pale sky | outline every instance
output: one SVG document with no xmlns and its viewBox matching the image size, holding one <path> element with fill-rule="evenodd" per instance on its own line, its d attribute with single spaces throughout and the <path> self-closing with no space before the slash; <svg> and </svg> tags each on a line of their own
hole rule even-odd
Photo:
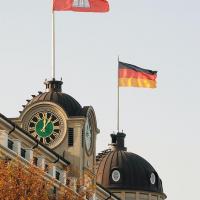
<svg viewBox="0 0 200 200">
<path fill-rule="evenodd" d="M 149 89 L 125 88 L 120 88 L 120 128 L 127 134 L 126 145 L 129 151 L 136 153 L 148 160 L 157 171 L 163 182 L 164 191 L 167 195 L 169 200 L 191 200 L 199 198 L 200 162 L 200 129 L 199 125 L 200 103 L 199 85 L 200 61 L 200 2 L 196 0 L 185 1 L 181 0 L 110 0 L 110 12 L 106 14 L 60 12 L 56 14 L 56 78 L 62 77 L 64 82 L 63 91 L 72 96 L 83 106 L 92 105 L 96 112 L 98 127 L 102 132 L 98 135 L 97 151 L 105 149 L 110 141 L 110 134 L 116 130 L 117 109 L 117 56 L 120 56 L 121 61 L 158 71 L 158 88 L 154 90 Z M 51 0 L 17 1 L 6 1 L 0 0 L 0 92 L 0 112 L 8 117 L 17 117 L 22 109 L 21 105 L 33 94 L 44 90 L 43 80 L 51 77 Z"/>
</svg>

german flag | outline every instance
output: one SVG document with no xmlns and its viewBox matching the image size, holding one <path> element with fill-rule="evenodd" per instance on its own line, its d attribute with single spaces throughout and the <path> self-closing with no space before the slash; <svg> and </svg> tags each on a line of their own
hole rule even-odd
<svg viewBox="0 0 200 200">
<path fill-rule="evenodd" d="M 152 88 L 156 88 L 156 85 L 157 71 L 154 71 L 146 69 L 141 68 L 127 63 L 119 62 L 118 77 L 118 83 L 119 87 L 135 87 Z"/>
</svg>

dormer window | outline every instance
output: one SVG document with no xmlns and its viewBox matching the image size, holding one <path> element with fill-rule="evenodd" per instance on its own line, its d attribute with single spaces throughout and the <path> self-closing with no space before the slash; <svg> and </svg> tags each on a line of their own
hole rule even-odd
<svg viewBox="0 0 200 200">
<path fill-rule="evenodd" d="M 111 175 L 112 179 L 114 182 L 118 182 L 120 179 L 121 175 L 119 171 L 120 170 L 114 169 L 116 170 L 113 170 Z"/>
</svg>

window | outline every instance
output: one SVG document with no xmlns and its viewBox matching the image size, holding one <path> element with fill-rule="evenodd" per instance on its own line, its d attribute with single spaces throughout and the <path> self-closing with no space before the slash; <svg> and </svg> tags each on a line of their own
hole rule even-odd
<svg viewBox="0 0 200 200">
<path fill-rule="evenodd" d="M 153 186 L 156 182 L 156 177 L 154 173 L 151 173 L 150 180 L 150 181 Z"/>
<path fill-rule="evenodd" d="M 38 158 L 37 157 L 33 157 L 33 164 L 37 166 L 38 160 Z"/>
<path fill-rule="evenodd" d="M 25 158 L 26 152 L 26 150 L 22 148 L 21 149 L 21 157 Z"/>
<path fill-rule="evenodd" d="M 68 128 L 68 146 L 73 146 L 74 142 L 74 129 L 72 128 Z"/>
<path fill-rule="evenodd" d="M 8 141 L 8 148 L 12 150 L 13 150 L 13 140 L 12 142 L 9 138 Z"/>
<path fill-rule="evenodd" d="M 48 164 L 45 164 L 45 169 L 44 170 L 47 174 L 48 172 L 48 168 L 49 168 Z"/>
<path fill-rule="evenodd" d="M 57 190 L 55 186 L 53 188 L 53 194 L 56 194 Z"/>
<path fill-rule="evenodd" d="M 60 172 L 56 171 L 56 179 L 59 180 L 60 178 Z"/>
<path fill-rule="evenodd" d="M 112 173 L 112 179 L 114 182 L 118 182 L 120 179 L 120 172 L 117 170 L 113 170 Z"/>
</svg>

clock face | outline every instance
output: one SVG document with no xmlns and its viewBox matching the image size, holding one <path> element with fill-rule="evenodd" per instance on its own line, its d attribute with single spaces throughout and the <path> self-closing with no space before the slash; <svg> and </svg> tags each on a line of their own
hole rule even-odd
<svg viewBox="0 0 200 200">
<path fill-rule="evenodd" d="M 85 143 L 87 151 L 88 153 L 90 151 L 92 144 L 92 137 L 93 133 L 92 135 L 92 129 L 88 119 L 87 118 L 85 125 Z"/>
<path fill-rule="evenodd" d="M 25 130 L 26 130 L 33 136 L 38 140 L 44 144 L 52 148 L 56 146 L 61 142 L 65 135 L 65 130 L 64 132 L 65 127 L 65 123 L 62 116 L 61 116 L 57 110 L 50 107 L 40 107 L 34 109 L 29 113 L 25 125 Z"/>
</svg>

